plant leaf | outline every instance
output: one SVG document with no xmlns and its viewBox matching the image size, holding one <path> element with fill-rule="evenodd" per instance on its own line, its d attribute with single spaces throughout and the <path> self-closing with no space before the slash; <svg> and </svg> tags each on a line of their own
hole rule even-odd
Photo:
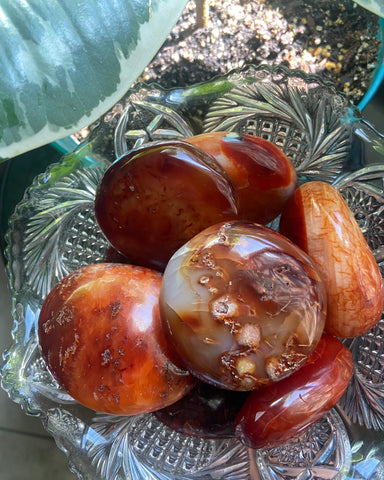
<svg viewBox="0 0 384 480">
<path fill-rule="evenodd" d="M 6 159 L 67 136 L 87 126 L 112 107 L 124 94 L 157 52 L 181 14 L 187 0 L 79 0 L 75 2 L 71 0 L 4 0 L 0 8 L 0 159 Z"/>
<path fill-rule="evenodd" d="M 354 2 L 377 15 L 383 17 L 384 19 L 384 5 L 383 0 L 354 0 Z"/>
</svg>

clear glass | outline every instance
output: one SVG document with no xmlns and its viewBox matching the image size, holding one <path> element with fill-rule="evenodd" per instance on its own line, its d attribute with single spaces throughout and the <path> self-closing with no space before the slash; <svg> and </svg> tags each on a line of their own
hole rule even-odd
<svg viewBox="0 0 384 480">
<path fill-rule="evenodd" d="M 68 457 L 70 467 L 81 479 L 174 480 L 224 479 L 231 480 L 344 479 L 377 480 L 384 477 L 384 319 L 369 333 L 346 343 L 353 353 L 355 364 L 353 380 L 338 406 L 299 438 L 278 449 L 251 451 L 233 439 L 216 441 L 191 438 L 171 431 L 150 414 L 130 417 L 120 417 L 93 412 L 78 404 L 58 386 L 46 368 L 37 344 L 36 323 L 43 299 L 55 283 L 69 272 L 83 265 L 104 260 L 109 245 L 95 223 L 93 204 L 96 188 L 107 166 L 129 149 L 153 140 L 187 137 L 204 131 L 227 130 L 250 133 L 272 141 L 291 158 L 297 170 L 299 182 L 315 179 L 331 182 L 340 190 L 354 214 L 383 272 L 384 268 L 384 137 L 363 119 L 360 112 L 330 85 L 304 73 L 266 66 L 238 71 L 205 84 L 166 91 L 156 86 L 137 85 L 107 114 L 92 126 L 89 138 L 74 152 L 35 178 L 12 216 L 7 237 L 7 269 L 13 301 L 13 344 L 5 354 L 1 370 L 2 386 L 13 401 L 20 404 L 27 414 L 39 416 L 45 427 Z"/>
</svg>

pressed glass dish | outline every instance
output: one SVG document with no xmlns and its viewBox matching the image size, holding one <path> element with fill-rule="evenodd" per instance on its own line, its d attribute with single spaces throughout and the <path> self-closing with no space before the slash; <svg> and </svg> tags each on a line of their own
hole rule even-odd
<svg viewBox="0 0 384 480">
<path fill-rule="evenodd" d="M 280 448 L 251 451 L 234 440 L 206 440 L 183 436 L 170 430 L 150 414 L 127 417 L 101 414 L 84 408 L 60 389 L 46 368 L 37 344 L 36 327 L 39 310 L 44 298 L 55 283 L 69 272 L 83 265 L 103 261 L 109 246 L 95 222 L 93 204 L 96 187 L 108 165 L 129 149 L 154 140 L 181 138 L 206 131 L 229 130 L 253 134 L 271 140 L 290 157 L 296 168 L 300 182 L 316 179 L 332 183 L 339 189 L 351 208 L 383 272 L 384 266 L 384 138 L 335 88 L 316 77 L 282 68 L 258 67 L 235 72 L 207 83 L 183 89 L 164 90 L 157 86 L 135 85 L 124 99 L 94 125 L 86 142 L 35 178 L 10 220 L 6 249 L 7 269 L 13 302 L 13 344 L 5 354 L 1 370 L 2 386 L 14 402 L 19 403 L 26 413 L 40 417 L 45 427 L 68 457 L 70 469 L 83 479 L 172 480 L 195 480 L 224 479 L 232 480 L 343 479 L 377 480 L 384 478 L 384 319 L 371 331 L 361 337 L 346 342 L 353 354 L 355 371 L 351 384 L 337 407 L 300 437 Z"/>
</svg>

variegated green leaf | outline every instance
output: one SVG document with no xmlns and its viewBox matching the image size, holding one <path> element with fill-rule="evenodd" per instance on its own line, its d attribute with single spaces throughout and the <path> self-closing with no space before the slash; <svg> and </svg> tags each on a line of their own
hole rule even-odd
<svg viewBox="0 0 384 480">
<path fill-rule="evenodd" d="M 355 2 L 368 10 L 382 17 L 384 17 L 384 0 L 354 0 Z"/>
<path fill-rule="evenodd" d="M 184 9 L 187 0 L 62 0 L 3 0 L 0 7 L 0 159 L 9 158 L 66 136 L 90 124 L 114 105 L 124 94 L 156 53 Z"/>
</svg>

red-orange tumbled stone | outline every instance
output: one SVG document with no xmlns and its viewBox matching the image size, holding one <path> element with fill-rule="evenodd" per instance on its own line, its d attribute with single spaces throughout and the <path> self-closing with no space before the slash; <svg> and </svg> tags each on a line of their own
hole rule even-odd
<svg viewBox="0 0 384 480">
<path fill-rule="evenodd" d="M 314 181 L 302 185 L 297 189 L 293 197 L 288 203 L 281 217 L 280 232 L 287 236 L 309 254 L 317 265 L 326 283 L 328 309 L 325 330 L 339 337 L 353 337 L 361 335 L 373 327 L 381 317 L 383 310 L 384 291 L 382 278 L 376 261 L 350 209 L 336 188 L 324 182 Z"/>
<path fill-rule="evenodd" d="M 225 170 L 233 181 L 237 189 L 239 206 L 239 218 L 245 220 L 266 224 L 279 215 L 287 199 L 291 197 L 296 187 L 297 178 L 295 169 L 291 161 L 277 146 L 262 138 L 246 134 L 222 132 L 210 132 L 188 138 L 187 141 L 210 153 Z"/>
<path fill-rule="evenodd" d="M 169 349 L 162 330 L 159 314 L 158 300 L 162 275 L 149 269 L 128 265 L 103 263 L 84 267 L 68 275 L 51 290 L 42 307 L 38 322 L 38 336 L 42 353 L 50 370 L 61 386 L 76 400 L 87 407 L 100 412 L 124 415 L 144 413 L 164 407 L 178 400 L 192 388 L 195 382 L 188 373 L 180 367 L 178 360 Z"/>
<path fill-rule="evenodd" d="M 241 409 L 235 421 L 235 435 L 247 446 L 255 449 L 276 447 L 285 443 L 297 436 L 322 417 L 339 401 L 350 381 L 353 371 L 353 361 L 350 351 L 336 338 L 328 334 L 324 334 L 306 364 L 289 377 L 250 394 Z"/>
</svg>

